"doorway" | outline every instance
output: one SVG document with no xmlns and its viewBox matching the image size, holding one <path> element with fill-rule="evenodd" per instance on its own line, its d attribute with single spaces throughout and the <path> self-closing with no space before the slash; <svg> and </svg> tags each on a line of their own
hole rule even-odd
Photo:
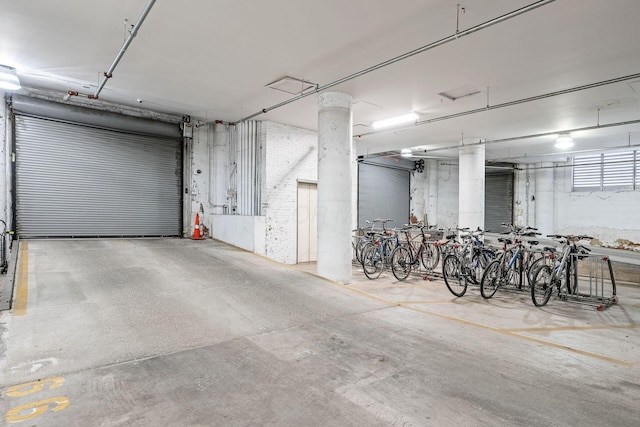
<svg viewBox="0 0 640 427">
<path fill-rule="evenodd" d="M 297 201 L 297 263 L 317 261 L 317 183 L 312 183 L 298 182 Z"/>
</svg>

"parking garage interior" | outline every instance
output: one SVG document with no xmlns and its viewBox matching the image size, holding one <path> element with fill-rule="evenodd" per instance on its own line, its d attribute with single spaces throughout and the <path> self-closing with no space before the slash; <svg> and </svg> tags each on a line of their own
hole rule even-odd
<svg viewBox="0 0 640 427">
<path fill-rule="evenodd" d="M 385 1 L 235 3 L 194 1 L 189 7 L 150 0 L 89 6 L 79 0 L 0 5 L 0 33 L 0 204 L 2 208 L 0 298 L 0 414 L 6 425 L 77 426 L 350 425 L 636 425 L 640 387 L 640 229 L 636 212 L 640 209 L 640 56 L 635 21 L 640 5 L 632 0 L 568 2 L 560 0 L 463 2 L 406 0 L 392 7 Z M 533 253 L 556 251 L 548 266 L 486 298 L 480 279 L 456 270 L 455 281 L 464 281 L 464 295 L 454 294 L 445 260 L 474 233 L 499 261 L 508 245 L 526 241 Z M 419 261 L 400 279 L 390 259 L 369 264 L 358 256 L 357 241 L 371 231 L 398 239 L 410 228 L 417 251 L 421 230 L 444 252 L 433 268 Z M 533 289 L 547 271 L 565 281 L 543 306 L 536 306 Z M 578 290 L 570 291 L 568 266 L 573 259 Z"/>
</svg>

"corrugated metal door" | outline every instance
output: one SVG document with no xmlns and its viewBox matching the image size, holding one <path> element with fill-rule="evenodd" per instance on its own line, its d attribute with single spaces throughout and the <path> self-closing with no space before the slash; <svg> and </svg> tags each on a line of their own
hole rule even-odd
<svg viewBox="0 0 640 427">
<path fill-rule="evenodd" d="M 21 237 L 173 236 L 181 235 L 181 140 L 173 138 L 142 136 L 16 114 L 16 191 L 17 231 Z"/>
<path fill-rule="evenodd" d="M 388 218 L 394 220 L 386 226 L 390 228 L 399 227 L 409 222 L 410 196 L 410 172 L 405 170 L 369 164 L 359 163 L 358 172 L 358 222 L 361 227 L 367 226 L 365 221 L 377 218 Z M 382 226 L 377 223 L 377 227 Z"/>
<path fill-rule="evenodd" d="M 487 174 L 485 178 L 485 230 L 496 232 L 500 232 L 506 229 L 500 225 L 503 223 L 512 223 L 513 217 L 513 172 L 505 173 Z"/>
</svg>

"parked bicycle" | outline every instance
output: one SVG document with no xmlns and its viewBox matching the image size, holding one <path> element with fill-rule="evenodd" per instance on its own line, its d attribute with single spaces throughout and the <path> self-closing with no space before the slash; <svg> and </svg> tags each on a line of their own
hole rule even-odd
<svg viewBox="0 0 640 427">
<path fill-rule="evenodd" d="M 591 250 L 582 245 L 577 244 L 578 241 L 593 239 L 592 237 L 582 235 L 578 236 L 570 235 L 548 235 L 547 237 L 559 239 L 563 246 L 560 252 L 561 256 L 557 264 L 553 266 L 545 265 L 540 266 L 534 274 L 534 280 L 531 286 L 531 297 L 535 306 L 541 307 L 547 304 L 552 294 L 555 292 L 561 297 L 575 294 L 577 290 L 578 276 L 577 278 L 577 261 L 582 255 L 586 256 Z"/>
<path fill-rule="evenodd" d="M 362 251 L 361 262 L 364 274 L 370 279 L 375 279 L 379 277 L 384 269 L 390 268 L 391 262 L 391 257 L 393 250 L 399 245 L 399 238 L 396 231 L 386 229 L 382 232 L 378 232 L 372 235 L 372 241 L 366 244 Z"/>
<path fill-rule="evenodd" d="M 458 229 L 463 232 L 461 236 L 463 241 L 462 246 L 458 250 L 451 253 L 444 258 L 442 269 L 444 280 L 447 287 L 453 295 L 460 297 L 464 295 L 470 282 L 474 284 L 479 284 L 485 268 L 496 256 L 495 252 L 485 246 L 480 238 L 484 233 L 479 229 L 470 233 L 468 228 Z"/>
<path fill-rule="evenodd" d="M 541 252 L 535 251 L 532 248 L 540 243 L 535 240 L 528 240 L 529 248 L 526 247 L 522 237 L 534 237 L 540 234 L 536 232 L 537 229 L 530 227 L 517 227 L 510 224 L 503 224 L 503 226 L 509 227 L 510 238 L 498 238 L 499 242 L 503 243 L 503 248 L 500 255 L 486 267 L 480 285 L 480 291 L 483 298 L 487 299 L 492 298 L 500 287 L 510 287 L 514 289 L 520 290 L 529 285 L 531 281 L 530 276 L 531 267 Z"/>
<path fill-rule="evenodd" d="M 419 227 L 421 235 L 421 241 L 415 241 L 411 235 L 411 231 L 413 227 L 408 226 L 398 231 L 405 235 L 405 241 L 403 242 L 394 249 L 391 259 L 391 266 L 394 276 L 400 281 L 405 280 L 412 271 L 420 268 L 421 263 L 427 272 L 432 271 L 439 261 L 440 252 L 430 239 L 432 235 L 424 233 L 427 226 Z"/>
</svg>

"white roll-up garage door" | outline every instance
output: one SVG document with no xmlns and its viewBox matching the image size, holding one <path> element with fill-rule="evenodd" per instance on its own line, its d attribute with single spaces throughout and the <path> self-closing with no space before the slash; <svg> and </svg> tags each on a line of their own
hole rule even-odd
<svg viewBox="0 0 640 427">
<path fill-rule="evenodd" d="M 15 116 L 16 165 L 16 222 L 18 234 L 22 237 L 176 236 L 181 235 L 182 188 L 182 148 L 180 139 L 157 136 L 146 136 L 19 114 Z"/>
</svg>

